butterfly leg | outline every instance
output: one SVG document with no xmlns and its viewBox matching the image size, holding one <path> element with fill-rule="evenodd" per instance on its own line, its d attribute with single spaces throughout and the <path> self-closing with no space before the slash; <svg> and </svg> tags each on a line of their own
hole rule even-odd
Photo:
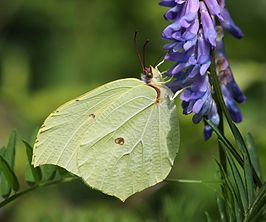
<svg viewBox="0 0 266 222">
<path fill-rule="evenodd" d="M 155 66 L 155 70 L 156 68 L 158 71 L 159 66 L 160 66 L 165 62 L 164 58 L 162 61 Z"/>
<path fill-rule="evenodd" d="M 171 101 L 174 101 L 177 96 L 184 91 L 182 90 L 184 89 L 182 89 L 178 91 L 172 96 L 170 98 Z"/>
</svg>

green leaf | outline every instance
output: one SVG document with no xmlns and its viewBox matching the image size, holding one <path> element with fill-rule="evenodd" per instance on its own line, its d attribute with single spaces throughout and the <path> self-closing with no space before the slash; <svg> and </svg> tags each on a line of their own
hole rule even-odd
<svg viewBox="0 0 266 222">
<path fill-rule="evenodd" d="M 265 214 L 266 206 L 266 181 L 262 186 L 258 192 L 258 193 L 254 201 L 251 206 L 247 216 L 245 219 L 246 222 L 251 221 L 256 217 L 260 217 L 264 212 Z M 259 219 L 258 221 L 260 221 Z"/>
<path fill-rule="evenodd" d="M 6 149 L 4 145 L 0 150 L 0 154 L 3 158 L 5 154 L 5 149 Z"/>
<path fill-rule="evenodd" d="M 36 167 L 36 169 L 32 164 L 32 159 L 33 151 L 31 146 L 25 141 L 22 142 L 24 143 L 26 150 L 26 152 L 28 160 L 28 166 L 30 166 L 26 168 L 26 174 L 25 172 L 26 181 L 30 183 L 39 183 L 41 181 L 42 177 L 42 173 L 40 167 Z M 29 169 L 31 172 L 32 173 L 27 172 Z M 34 179 L 34 181 L 31 180 Z"/>
<path fill-rule="evenodd" d="M 6 148 L 5 155 L 5 159 L 8 163 L 11 169 L 14 169 L 15 158 L 16 152 L 16 131 L 13 130 L 10 135 L 8 144 Z"/>
<path fill-rule="evenodd" d="M 0 191 L 1 195 L 5 198 L 8 197 L 11 192 L 10 186 L 9 185 L 4 176 L 2 172 L 0 172 Z M 4 147 L 3 146 L 0 150 L 0 156 L 4 157 L 5 156 L 5 152 L 6 148 Z M 2 191 L 3 189 L 3 193 Z"/>
<path fill-rule="evenodd" d="M 67 170 L 61 167 L 58 167 L 58 172 L 61 177 L 64 177 L 68 175 L 69 173 Z"/>
<path fill-rule="evenodd" d="M 252 203 L 254 198 L 254 188 L 255 188 L 253 180 L 253 175 L 251 163 L 248 153 L 247 153 L 245 154 L 244 155 L 244 169 L 245 181 L 247 189 L 248 199 L 249 207 Z"/>
<path fill-rule="evenodd" d="M 246 194 L 246 192 L 243 181 L 241 177 L 241 172 L 240 174 L 239 170 L 235 164 L 234 160 L 231 157 L 227 152 L 227 158 L 230 166 L 237 190 L 237 195 L 240 196 L 241 202 L 242 202 L 242 206 L 245 212 L 247 211 L 248 207 L 248 202 Z"/>
<path fill-rule="evenodd" d="M 253 137 L 250 133 L 248 133 L 247 138 L 247 148 L 250 156 L 251 162 L 258 176 L 261 178 L 261 172 L 259 160 L 257 151 Z"/>
<path fill-rule="evenodd" d="M 42 172 L 42 176 L 44 181 L 49 180 L 53 180 L 55 178 L 57 170 L 58 167 L 54 165 L 48 165 L 50 164 L 46 165 L 45 165 L 41 167 Z"/>
<path fill-rule="evenodd" d="M 226 189 L 227 193 L 232 197 L 230 198 L 234 201 L 230 201 L 230 200 L 228 197 L 224 196 L 224 199 L 227 200 L 228 205 L 230 202 L 234 211 L 234 215 L 237 221 L 241 222 L 242 217 L 240 208 L 241 200 L 240 196 L 238 195 L 234 188 L 234 187 L 231 182 L 230 179 L 225 172 L 221 164 L 217 161 L 216 161 L 220 169 L 221 175 L 222 173 L 222 177 L 224 180 L 224 189 Z"/>
<path fill-rule="evenodd" d="M 207 124 L 211 126 L 211 127 L 217 135 L 220 142 L 224 144 L 224 146 L 234 157 L 242 168 L 244 169 L 244 161 L 242 156 L 247 153 L 248 153 L 247 148 L 246 146 L 242 147 L 241 152 L 241 154 L 239 154 L 230 142 L 222 135 L 214 124 L 209 120 L 205 120 Z M 257 186 L 261 186 L 261 180 L 259 176 L 257 175 L 256 171 L 252 165 L 251 165 L 253 177 L 253 179 L 256 183 Z M 244 150 L 244 154 L 243 152 Z"/>
<path fill-rule="evenodd" d="M 14 191 L 18 191 L 19 189 L 19 183 L 17 178 L 15 174 L 5 159 L 1 156 L 0 157 L 0 167 L 1 171 L 5 177 L 11 187 Z"/>
<path fill-rule="evenodd" d="M 26 181 L 29 186 L 32 186 L 36 184 L 36 181 L 32 173 L 31 166 L 28 164 L 27 163 L 25 170 L 25 179 Z"/>
<path fill-rule="evenodd" d="M 208 212 L 206 211 L 205 210 L 206 219 L 207 217 L 207 222 L 212 222 L 211 218 Z"/>
<path fill-rule="evenodd" d="M 242 167 L 244 166 L 243 161 L 243 157 L 238 153 L 234 147 L 226 137 L 220 133 L 219 129 L 212 123 L 212 121 L 205 119 L 207 120 L 205 120 L 207 124 L 211 126 L 211 127 L 214 131 L 218 137 L 218 140 L 222 142 L 223 143 L 225 148 L 231 153 Z"/>
<path fill-rule="evenodd" d="M 225 215 L 227 215 L 225 207 L 225 203 L 223 199 L 219 197 L 217 197 L 217 203 L 220 216 L 221 222 L 227 222 L 228 220 L 227 221 L 227 216 Z"/>
<path fill-rule="evenodd" d="M 14 168 L 16 151 L 16 132 L 13 130 L 10 135 L 9 139 L 8 144 L 5 150 L 3 150 L 2 155 L 3 153 L 3 157 L 8 164 L 11 170 L 15 169 Z M 12 187 L 11 189 L 10 182 L 5 179 L 2 179 L 1 182 L 0 186 L 1 188 L 1 195 L 5 198 L 6 198 L 10 195 Z"/>
<path fill-rule="evenodd" d="M 239 202 L 236 197 L 237 196 L 233 196 L 234 203 L 234 207 L 236 220 L 238 222 L 242 222 L 243 214 L 241 210 L 241 207 L 239 206 Z"/>
</svg>

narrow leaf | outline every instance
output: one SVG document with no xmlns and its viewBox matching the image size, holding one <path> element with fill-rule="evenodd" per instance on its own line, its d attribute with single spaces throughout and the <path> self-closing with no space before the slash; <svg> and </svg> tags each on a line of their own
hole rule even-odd
<svg viewBox="0 0 266 222">
<path fill-rule="evenodd" d="M 234 205 L 232 206 L 235 212 L 235 214 L 237 221 L 240 219 L 241 215 L 239 213 L 240 206 L 239 206 L 241 203 L 241 199 L 237 194 L 229 178 L 226 174 L 223 168 L 219 162 L 217 161 L 216 161 L 220 169 L 220 171 L 222 175 L 224 180 L 225 186 L 227 188 L 228 192 L 231 196 L 233 199 L 233 203 Z M 229 202 L 228 198 L 225 199 Z"/>
<path fill-rule="evenodd" d="M 208 212 L 206 211 L 205 210 L 206 219 L 207 217 L 207 222 L 212 222 L 211 218 Z"/>
<path fill-rule="evenodd" d="M 247 152 L 244 156 L 244 169 L 245 181 L 247 189 L 248 199 L 249 206 L 251 205 L 254 199 L 254 186 L 255 188 L 253 181 L 253 174 L 252 170 L 251 161 L 250 161 L 248 153 Z"/>
<path fill-rule="evenodd" d="M 246 212 L 248 208 L 248 202 L 244 185 L 243 181 L 241 177 L 241 175 L 234 161 L 229 154 L 227 154 L 227 158 L 231 169 L 232 170 L 232 174 L 236 185 L 238 195 L 239 195 L 241 200 L 244 211 Z"/>
<path fill-rule="evenodd" d="M 25 179 L 26 181 L 29 186 L 32 186 L 36 184 L 36 181 L 32 173 L 31 166 L 28 164 L 27 163 L 25 170 Z"/>
<path fill-rule="evenodd" d="M 57 170 L 58 167 L 54 165 L 43 165 L 45 166 L 41 166 L 42 173 L 43 179 L 44 180 L 51 180 L 55 178 Z"/>
<path fill-rule="evenodd" d="M 15 160 L 15 155 L 16 149 L 15 151 L 16 145 L 16 131 L 13 130 L 10 135 L 9 139 L 8 144 L 3 152 L 3 157 L 8 164 L 11 170 L 15 169 L 14 168 Z M 11 187 L 10 182 L 3 178 L 0 185 L 1 187 L 1 195 L 5 198 L 6 198 L 10 195 L 11 191 Z"/>
<path fill-rule="evenodd" d="M 28 161 L 28 165 L 29 165 L 31 172 L 31 176 L 32 174 L 33 178 L 37 183 L 41 181 L 42 177 L 42 173 L 40 167 L 36 167 L 36 169 L 32 164 L 32 158 L 33 150 L 31 146 L 25 141 L 23 141 L 24 144 L 26 148 L 26 150 Z M 27 179 L 31 180 L 30 175 L 28 172 L 24 175 L 27 176 L 29 176 L 29 178 L 26 177 L 26 181 L 28 181 Z"/>
<path fill-rule="evenodd" d="M 250 133 L 248 133 L 247 138 L 247 148 L 250 156 L 251 162 L 258 176 L 261 178 L 261 170 L 259 161 L 258 156 L 257 150 L 255 144 L 253 137 Z"/>
<path fill-rule="evenodd" d="M 254 201 L 251 206 L 248 214 L 245 220 L 246 221 L 250 221 L 254 218 L 263 213 L 264 210 L 265 212 L 266 200 L 266 182 L 265 182 L 260 189 L 255 200 Z"/>
<path fill-rule="evenodd" d="M 236 159 L 241 166 L 243 167 L 243 157 L 238 153 L 234 147 L 226 137 L 220 133 L 219 129 L 209 120 L 206 120 L 206 123 L 211 126 L 211 127 L 214 131 L 218 137 L 219 141 L 223 142 L 225 146 Z"/>
<path fill-rule="evenodd" d="M 69 173 L 67 170 L 61 167 L 58 167 L 58 172 L 61 177 L 64 177 L 68 175 Z"/>
<path fill-rule="evenodd" d="M 218 140 L 223 142 L 228 150 L 234 157 L 238 162 L 243 169 L 244 169 L 244 162 L 242 156 L 243 155 L 240 155 L 228 140 L 222 135 L 214 124 L 209 120 L 205 120 L 207 124 L 211 126 L 211 127 L 217 135 L 218 136 Z M 252 168 L 253 175 L 253 179 L 257 186 L 259 187 L 262 185 L 261 178 L 258 176 L 256 171 L 253 166 L 251 166 Z M 243 139 L 241 135 L 237 137 L 241 140 L 239 144 L 238 142 L 239 147 L 241 144 L 241 149 L 242 154 L 248 153 L 246 145 L 242 143 L 244 141 L 242 141 Z M 235 125 L 235 130 L 240 134 L 238 130 Z"/>
<path fill-rule="evenodd" d="M 0 150 L 0 155 L 3 156 L 5 155 L 5 149 L 7 149 L 3 146 Z"/>
<path fill-rule="evenodd" d="M 5 178 L 2 172 L 0 172 L 0 189 L 2 197 L 6 198 L 10 195 L 11 191 L 11 189 L 9 185 L 7 180 Z M 5 155 L 6 148 L 4 147 L 3 146 L 0 150 L 0 156 L 4 157 Z"/>
<path fill-rule="evenodd" d="M 1 190 L 1 196 L 4 198 L 8 198 L 11 193 L 11 187 L 9 183 L 6 179 L 6 178 L 2 172 L 1 179 L 1 188 L 0 186 Z"/>
<path fill-rule="evenodd" d="M 236 220 L 238 222 L 242 222 L 243 214 L 239 205 L 239 203 L 237 199 L 236 200 L 236 196 L 233 195 L 234 205 L 235 214 Z"/>
<path fill-rule="evenodd" d="M 16 131 L 13 130 L 10 135 L 8 144 L 6 148 L 5 155 L 5 159 L 8 163 L 12 170 L 13 169 L 14 169 L 15 158 L 16 152 Z"/>
<path fill-rule="evenodd" d="M 15 174 L 5 159 L 1 156 L 0 157 L 0 168 L 3 174 L 11 187 L 14 191 L 18 191 L 19 189 L 19 183 L 17 178 Z"/>
<path fill-rule="evenodd" d="M 226 216 L 225 203 L 223 199 L 219 197 L 217 197 L 217 203 L 218 207 L 221 220 L 221 222 L 226 222 L 228 221 Z"/>
</svg>

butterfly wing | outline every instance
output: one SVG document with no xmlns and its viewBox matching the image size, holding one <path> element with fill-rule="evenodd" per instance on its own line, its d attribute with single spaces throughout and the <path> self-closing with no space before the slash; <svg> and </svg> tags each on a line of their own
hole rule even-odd
<svg viewBox="0 0 266 222">
<path fill-rule="evenodd" d="M 76 156 L 79 145 L 80 146 L 83 135 L 100 114 L 123 94 L 129 91 L 133 88 L 140 85 L 145 85 L 142 81 L 135 79 L 123 79 L 106 84 L 81 96 L 76 99 L 70 101 L 58 108 L 57 110 L 50 114 L 43 124 L 38 133 L 33 152 L 33 162 L 34 166 L 37 166 L 45 164 L 53 164 L 64 168 L 74 174 L 78 175 L 77 160 Z"/>
<path fill-rule="evenodd" d="M 153 87 L 146 85 L 141 85 L 133 88 L 122 95 L 112 102 L 107 109 L 102 112 L 96 117 L 94 122 L 87 128 L 83 135 L 81 145 L 78 150 L 78 164 L 79 174 L 88 185 L 107 194 L 115 196 L 123 201 L 130 196 L 135 193 L 153 185 L 165 179 L 169 173 L 172 167 L 179 145 L 179 135 L 178 120 L 176 106 L 172 103 L 167 95 L 157 103 L 157 94 Z"/>
</svg>

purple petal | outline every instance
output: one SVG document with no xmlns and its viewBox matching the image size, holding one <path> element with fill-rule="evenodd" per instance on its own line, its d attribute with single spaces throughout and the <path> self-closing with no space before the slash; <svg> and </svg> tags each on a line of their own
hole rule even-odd
<svg viewBox="0 0 266 222">
<path fill-rule="evenodd" d="M 195 124 L 199 123 L 202 119 L 203 116 L 200 114 L 195 114 L 192 119 L 193 123 Z"/>
<path fill-rule="evenodd" d="M 180 95 L 180 99 L 187 102 L 190 100 L 191 93 L 190 90 L 186 90 Z"/>
<path fill-rule="evenodd" d="M 233 81 L 227 84 L 227 88 L 229 88 L 232 93 L 233 98 L 239 103 L 244 103 L 246 100 L 246 98 L 242 91 L 241 91 L 239 87 L 236 83 L 237 82 Z"/>
<path fill-rule="evenodd" d="M 207 41 L 203 38 L 203 34 L 201 30 L 198 36 L 198 63 L 202 64 L 207 63 L 210 61 L 210 46 L 208 42 L 205 42 Z"/>
<path fill-rule="evenodd" d="M 194 77 L 199 73 L 199 69 L 200 69 L 199 65 L 195 65 L 188 76 L 189 78 L 193 78 Z"/>
<path fill-rule="evenodd" d="M 208 125 L 207 124 L 204 128 L 204 139 L 207 140 L 212 136 L 212 132 L 213 132 L 211 127 Z"/>
<path fill-rule="evenodd" d="M 175 0 L 163 0 L 158 4 L 161 6 L 170 7 L 174 7 L 177 3 L 176 4 Z"/>
<path fill-rule="evenodd" d="M 199 21 L 197 17 L 189 28 L 188 26 L 188 28 L 184 33 L 182 36 L 185 40 L 189 40 L 195 38 L 195 35 L 196 37 L 199 30 Z"/>
<path fill-rule="evenodd" d="M 220 20 L 221 25 L 225 28 L 224 29 L 231 33 L 234 37 L 239 38 L 239 39 L 243 37 L 244 35 L 240 28 L 235 24 L 230 15 L 228 10 L 225 8 L 223 8 L 222 11 L 222 18 L 224 18 Z"/>
<path fill-rule="evenodd" d="M 193 107 L 193 112 L 197 114 L 198 113 L 199 113 L 205 101 L 204 101 L 201 99 L 200 99 L 196 101 Z"/>
<path fill-rule="evenodd" d="M 218 4 L 216 0 L 204 0 L 204 1 L 207 6 L 209 10 L 212 15 L 216 15 L 221 21 L 223 19 L 221 15 L 221 8 L 219 4 Z"/>
<path fill-rule="evenodd" d="M 195 37 L 195 38 L 186 42 L 183 46 L 184 50 L 186 51 L 190 49 L 192 47 L 196 45 L 197 41 L 197 37 Z"/>
<path fill-rule="evenodd" d="M 203 64 L 200 69 L 200 74 L 202 75 L 206 74 L 207 71 L 211 64 L 211 62 L 209 62 L 204 64 Z"/>
<path fill-rule="evenodd" d="M 201 20 L 203 29 L 204 37 L 208 40 L 211 45 L 215 47 L 216 45 L 216 40 L 217 34 L 215 29 L 214 22 L 208 12 L 205 4 L 203 3 L 205 2 L 200 2 L 200 6 Z"/>
</svg>

